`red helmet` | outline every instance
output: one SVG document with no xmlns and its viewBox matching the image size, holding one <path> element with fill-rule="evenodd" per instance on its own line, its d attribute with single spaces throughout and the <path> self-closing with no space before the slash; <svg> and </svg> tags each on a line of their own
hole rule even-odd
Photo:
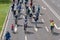
<svg viewBox="0 0 60 40">
<path fill-rule="evenodd" d="M 50 22 L 53 22 L 55 20 L 50 20 Z"/>
</svg>

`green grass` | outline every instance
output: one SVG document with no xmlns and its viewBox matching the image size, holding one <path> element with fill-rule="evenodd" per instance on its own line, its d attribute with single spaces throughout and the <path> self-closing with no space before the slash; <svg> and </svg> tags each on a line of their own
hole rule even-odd
<svg viewBox="0 0 60 40">
<path fill-rule="evenodd" d="M 1 32 L 3 25 L 4 22 L 7 14 L 8 13 L 10 4 L 0 4 L 0 32 Z"/>
<path fill-rule="evenodd" d="M 11 0 L 0 0 L 0 4 L 2 4 L 3 2 L 3 4 L 7 3 L 11 3 Z"/>
</svg>

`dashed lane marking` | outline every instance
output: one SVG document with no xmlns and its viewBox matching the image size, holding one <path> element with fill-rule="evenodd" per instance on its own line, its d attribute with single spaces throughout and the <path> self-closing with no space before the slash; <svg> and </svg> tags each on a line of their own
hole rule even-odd
<svg viewBox="0 0 60 40">
<path fill-rule="evenodd" d="M 60 20 L 60 17 L 57 12 L 53 9 L 52 8 L 50 5 L 49 6 L 45 0 L 42 0 L 42 1 L 50 10 L 57 18 L 58 19 Z"/>
<path fill-rule="evenodd" d="M 60 29 L 60 27 L 58 27 L 56 26 L 58 25 L 54 24 L 56 29 Z"/>
<path fill-rule="evenodd" d="M 49 32 L 49 30 L 46 25 L 45 30 L 46 28 L 47 32 Z"/>
<path fill-rule="evenodd" d="M 25 34 L 25 40 L 27 40 L 27 36 Z"/>
<path fill-rule="evenodd" d="M 41 16 L 40 14 L 39 16 Z"/>
<path fill-rule="evenodd" d="M 43 23 L 44 21 L 45 23 L 44 19 L 41 19 Z"/>
<path fill-rule="evenodd" d="M 38 29 L 38 27 L 37 29 L 35 24 L 34 27 L 34 29 L 37 33 Z"/>
<path fill-rule="evenodd" d="M 42 6 L 42 9 L 46 10 L 46 8 Z"/>
<path fill-rule="evenodd" d="M 35 27 L 36 28 L 34 28 L 37 33 L 38 29 Z"/>
</svg>

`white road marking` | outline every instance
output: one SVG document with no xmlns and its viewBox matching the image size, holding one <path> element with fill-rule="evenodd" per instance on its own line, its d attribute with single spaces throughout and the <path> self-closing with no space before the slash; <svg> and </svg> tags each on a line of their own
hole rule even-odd
<svg viewBox="0 0 60 40">
<path fill-rule="evenodd" d="M 38 30 L 34 24 L 34 29 L 37 33 Z"/>
<path fill-rule="evenodd" d="M 27 40 L 27 35 L 25 35 L 25 40 Z"/>
<path fill-rule="evenodd" d="M 56 29 L 58 29 L 56 24 L 54 24 Z"/>
<path fill-rule="evenodd" d="M 45 30 L 46 28 L 47 32 L 49 32 L 49 30 L 46 25 Z"/>
<path fill-rule="evenodd" d="M 40 14 L 39 16 L 41 16 Z"/>
<path fill-rule="evenodd" d="M 42 6 L 42 9 L 46 10 L 46 8 Z"/>
<path fill-rule="evenodd" d="M 38 29 L 35 27 L 36 28 L 34 28 L 37 33 Z"/>
<path fill-rule="evenodd" d="M 55 3 L 55 1 L 53 0 L 52 3 Z"/>
<path fill-rule="evenodd" d="M 47 1 L 42 0 L 42 1 L 50 10 L 57 18 L 58 19 L 60 20 L 60 16 L 58 14 L 55 10 L 51 8 L 52 7 L 45 2 Z"/>
<path fill-rule="evenodd" d="M 32 21 L 33 22 L 35 22 L 33 18 Z"/>
<path fill-rule="evenodd" d="M 10 12 L 9 14 L 6 25 L 4 33 L 2 38 L 4 39 L 4 38 L 6 31 L 6 30 L 8 26 L 7 27 L 9 20 L 9 19 L 11 16 Z"/>
<path fill-rule="evenodd" d="M 60 27 L 58 27 L 56 26 L 58 25 L 54 24 L 56 29 L 60 29 Z"/>
<path fill-rule="evenodd" d="M 45 23 L 44 19 L 41 19 L 43 23 L 44 21 Z"/>
</svg>

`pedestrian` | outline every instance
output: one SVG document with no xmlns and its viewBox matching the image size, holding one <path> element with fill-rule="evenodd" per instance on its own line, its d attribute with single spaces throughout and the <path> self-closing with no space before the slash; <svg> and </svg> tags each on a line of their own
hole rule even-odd
<svg viewBox="0 0 60 40">
<path fill-rule="evenodd" d="M 50 20 L 50 29 L 52 33 L 54 28 L 55 27 L 54 24 L 54 20 Z"/>
<path fill-rule="evenodd" d="M 10 40 L 11 36 L 9 32 L 7 31 L 5 35 L 5 40 Z"/>
</svg>

